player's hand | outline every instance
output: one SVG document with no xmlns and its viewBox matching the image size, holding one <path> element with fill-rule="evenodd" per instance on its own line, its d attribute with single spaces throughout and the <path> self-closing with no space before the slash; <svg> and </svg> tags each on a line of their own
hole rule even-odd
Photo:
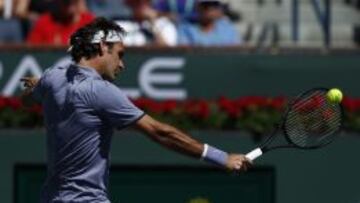
<svg viewBox="0 0 360 203">
<path fill-rule="evenodd" d="M 24 82 L 24 87 L 28 88 L 32 88 L 35 87 L 39 80 L 39 78 L 33 77 L 24 77 L 19 80 L 22 82 Z"/>
<path fill-rule="evenodd" d="M 248 159 L 242 154 L 230 154 L 228 157 L 227 163 L 226 164 L 226 168 L 232 171 L 246 171 L 252 166 L 252 162 Z"/>
</svg>

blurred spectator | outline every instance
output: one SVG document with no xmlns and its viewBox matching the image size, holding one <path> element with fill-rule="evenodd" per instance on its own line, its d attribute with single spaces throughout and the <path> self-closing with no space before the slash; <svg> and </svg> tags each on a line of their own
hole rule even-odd
<svg viewBox="0 0 360 203">
<path fill-rule="evenodd" d="M 130 11 L 124 4 L 124 0 L 87 0 L 87 4 L 89 8 L 89 10 L 97 16 L 101 16 L 110 19 L 114 19 L 125 18 L 130 16 Z"/>
<path fill-rule="evenodd" d="M 126 5 L 128 5 L 132 12 L 132 21 L 118 21 L 117 23 L 121 25 L 127 31 L 127 35 L 124 40 L 126 45 L 139 46 L 147 45 L 168 46 L 175 46 L 177 43 L 177 31 L 175 26 L 171 20 L 165 16 L 161 16 L 160 13 L 153 8 L 151 0 L 126 0 Z"/>
<path fill-rule="evenodd" d="M 163 14 L 167 16 L 172 20 L 175 21 L 182 20 L 186 20 L 193 21 L 196 17 L 197 16 L 196 11 L 196 0 L 158 0 L 156 1 L 155 2 L 155 9 L 156 9 Z"/>
<path fill-rule="evenodd" d="M 92 21 L 94 17 L 91 13 L 87 11 L 86 4 L 84 0 L 53 0 L 52 5 L 50 8 L 50 12 L 46 12 L 40 16 L 30 33 L 26 41 L 30 44 L 53 45 L 67 45 L 70 37 L 73 32 L 84 25 Z"/>
<path fill-rule="evenodd" d="M 10 2 L 11 4 L 9 8 L 11 9 L 9 13 L 10 14 L 5 14 L 6 12 L 6 7 L 10 5 L 6 5 L 6 0 L 0 0 L 0 13 L 6 18 L 14 17 L 18 18 L 22 18 L 26 15 L 29 3 L 30 3 L 30 0 L 13 0 Z"/>
<path fill-rule="evenodd" d="M 11 11 L 12 16 L 19 18 L 23 18 L 26 14 L 27 13 L 28 5 L 30 1 L 31 0 L 12 0 L 11 5 L 12 8 Z M 5 12 L 5 4 L 6 4 L 5 0 L 0 0 L 0 10 L 2 14 Z"/>
<path fill-rule="evenodd" d="M 53 5 L 54 0 L 30 0 L 29 11 L 39 15 L 50 11 L 54 5 L 54 3 Z"/>
<path fill-rule="evenodd" d="M 0 19 L 0 43 L 19 43 L 23 41 L 23 37 L 22 30 L 20 22 L 16 19 Z"/>
<path fill-rule="evenodd" d="M 232 23 L 224 14 L 223 10 L 224 6 L 222 1 L 218 0 L 198 0 L 197 7 L 199 15 L 198 22 L 191 24 L 186 22 L 179 25 L 178 32 L 179 30 L 179 45 L 215 46 L 221 46 L 238 45 L 242 42 L 240 34 L 236 29 Z"/>
<path fill-rule="evenodd" d="M 188 21 L 192 22 L 196 20 L 198 16 L 197 10 L 196 7 L 197 0 L 156 0 L 154 5 L 156 9 L 164 15 L 168 16 L 169 18 L 175 22 L 178 21 Z M 232 10 L 229 2 L 228 1 L 224 1 L 223 3 L 224 13 L 227 17 L 228 16 L 231 21 L 239 21 L 240 19 L 240 14 L 236 11 Z"/>
<path fill-rule="evenodd" d="M 27 11 L 29 2 L 31 0 L 12 0 L 12 2 L 7 2 L 4 0 L 0 0 L 0 8 L 1 16 L 5 18 L 0 18 L 0 42 L 13 43 L 17 43 L 22 42 L 23 38 L 22 20 L 26 18 Z"/>
</svg>

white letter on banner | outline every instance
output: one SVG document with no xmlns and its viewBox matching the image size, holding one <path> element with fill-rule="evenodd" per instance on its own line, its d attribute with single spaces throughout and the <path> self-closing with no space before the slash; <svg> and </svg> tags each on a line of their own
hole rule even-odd
<svg viewBox="0 0 360 203">
<path fill-rule="evenodd" d="M 180 69 L 184 66 L 185 62 L 185 58 L 170 58 L 158 57 L 149 60 L 142 66 L 139 75 L 139 83 L 142 90 L 144 91 L 145 95 L 155 99 L 176 99 L 181 100 L 186 99 L 187 93 L 184 89 L 174 88 L 163 88 L 155 87 L 155 85 L 178 85 L 183 79 L 183 75 L 180 73 L 154 73 L 155 70 L 175 70 Z"/>
<path fill-rule="evenodd" d="M 25 56 L 21 61 L 17 68 L 15 70 L 13 74 L 10 78 L 10 79 L 4 88 L 2 92 L 2 95 L 7 96 L 12 96 L 21 83 L 20 80 L 22 77 L 26 76 L 27 72 L 30 71 L 32 76 L 34 76 L 40 78 L 42 74 L 42 71 L 40 67 L 33 56 Z"/>
</svg>

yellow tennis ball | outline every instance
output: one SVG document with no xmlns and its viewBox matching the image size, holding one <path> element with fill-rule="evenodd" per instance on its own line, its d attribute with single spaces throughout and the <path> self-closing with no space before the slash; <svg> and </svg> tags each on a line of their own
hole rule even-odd
<svg viewBox="0 0 360 203">
<path fill-rule="evenodd" d="M 336 88 L 333 88 L 328 91 L 326 97 L 327 95 L 327 100 L 332 103 L 341 103 L 341 102 L 343 98 L 343 94 L 342 94 L 341 90 L 340 90 Z"/>
</svg>

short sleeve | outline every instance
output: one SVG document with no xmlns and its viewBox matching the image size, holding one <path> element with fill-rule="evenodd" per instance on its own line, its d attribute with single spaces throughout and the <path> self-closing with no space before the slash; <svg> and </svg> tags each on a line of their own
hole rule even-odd
<svg viewBox="0 0 360 203">
<path fill-rule="evenodd" d="M 105 81 L 94 81 L 93 92 L 94 96 L 92 102 L 96 111 L 99 112 L 100 116 L 108 122 L 115 127 L 124 128 L 134 123 L 141 118 L 144 114 L 144 112 L 135 106 L 121 90 L 113 84 L 109 82 Z"/>
</svg>

